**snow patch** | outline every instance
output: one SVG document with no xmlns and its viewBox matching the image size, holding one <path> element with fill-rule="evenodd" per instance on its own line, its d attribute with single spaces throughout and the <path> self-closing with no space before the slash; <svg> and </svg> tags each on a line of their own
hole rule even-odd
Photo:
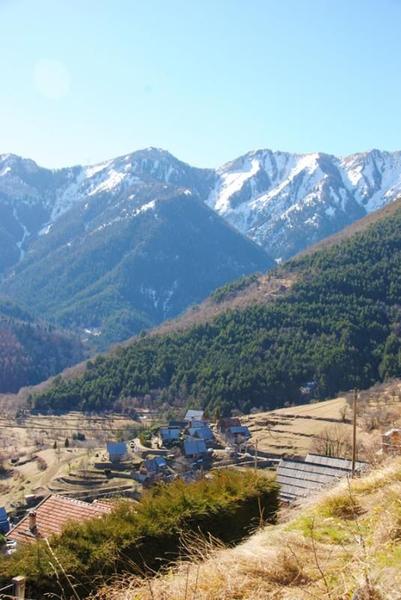
<svg viewBox="0 0 401 600">
<path fill-rule="evenodd" d="M 30 234 L 24 223 L 19 219 L 17 212 L 16 206 L 14 204 L 13 211 L 13 216 L 22 229 L 23 230 L 23 234 L 21 240 L 17 242 L 17 246 L 20 252 L 20 256 L 19 259 L 20 261 L 24 258 L 25 254 L 25 250 L 23 249 L 23 245 L 25 241 Z"/>
</svg>

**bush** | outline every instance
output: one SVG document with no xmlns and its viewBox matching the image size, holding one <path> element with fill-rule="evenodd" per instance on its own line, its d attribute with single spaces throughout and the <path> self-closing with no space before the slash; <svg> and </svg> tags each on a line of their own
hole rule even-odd
<svg viewBox="0 0 401 600">
<path fill-rule="evenodd" d="M 151 448 L 152 430 L 150 429 L 144 429 L 144 430 L 140 432 L 139 437 L 140 443 L 144 446 L 150 448 Z"/>
<path fill-rule="evenodd" d="M 218 470 L 211 478 L 188 484 L 181 481 L 157 486 L 146 492 L 138 505 L 128 501 L 121 501 L 112 513 L 102 518 L 68 526 L 63 533 L 51 540 L 52 553 L 43 541 L 26 546 L 0 564 L 0 576 L 6 580 L 21 572 L 28 577 L 31 595 L 42 597 L 46 593 L 59 591 L 52 565 L 63 579 L 57 560 L 62 564 L 63 570 L 74 577 L 80 584 L 78 591 L 81 595 L 95 589 L 115 573 L 135 569 L 142 571 L 148 568 L 156 570 L 179 557 L 181 552 L 180 539 L 182 532 L 196 532 L 209 533 L 227 543 L 235 543 L 260 524 L 261 520 L 274 521 L 278 505 L 278 487 L 272 478 L 250 471 Z"/>
<path fill-rule="evenodd" d="M 37 465 L 39 470 L 42 471 L 46 470 L 48 466 L 47 462 L 46 461 L 43 457 L 38 456 L 36 459 Z"/>
</svg>

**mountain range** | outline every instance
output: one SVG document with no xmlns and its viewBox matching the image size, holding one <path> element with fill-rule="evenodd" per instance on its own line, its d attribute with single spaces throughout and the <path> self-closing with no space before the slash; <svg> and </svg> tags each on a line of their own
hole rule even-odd
<svg viewBox="0 0 401 600">
<path fill-rule="evenodd" d="M 99 349 L 179 314 L 190 305 L 199 302 L 216 288 L 240 276 L 267 269 L 348 225 L 394 200 L 401 191 L 401 153 L 372 151 L 339 158 L 324 153 L 298 154 L 260 150 L 251 152 L 217 169 L 199 169 L 180 161 L 164 150 L 149 148 L 92 166 L 78 166 L 55 170 L 39 167 L 34 161 L 8 154 L 0 156 L 0 253 L 1 293 L 30 308 L 32 312 L 61 326 L 77 330 Z"/>
</svg>

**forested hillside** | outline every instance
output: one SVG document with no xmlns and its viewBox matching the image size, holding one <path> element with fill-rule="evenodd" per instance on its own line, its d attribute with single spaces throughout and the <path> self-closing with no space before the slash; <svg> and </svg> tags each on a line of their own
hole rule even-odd
<svg viewBox="0 0 401 600">
<path fill-rule="evenodd" d="M 35 321 L 25 309 L 4 298 L 0 298 L 0 393 L 17 391 L 23 386 L 36 384 L 59 372 L 83 358 L 83 351 L 79 341 L 47 324 Z"/>
<path fill-rule="evenodd" d="M 32 399 L 37 410 L 63 410 L 75 408 L 105 410 L 134 400 L 181 406 L 189 402 L 226 413 L 233 409 L 248 411 L 253 407 L 268 409 L 303 399 L 302 389 L 307 383 L 314 397 L 323 398 L 354 386 L 365 387 L 382 378 L 401 374 L 400 334 L 401 260 L 401 207 L 396 205 L 393 211 L 363 231 L 333 245 L 292 261 L 277 270 L 276 277 L 296 276 L 296 282 L 290 290 L 271 303 L 259 302 L 241 309 L 227 310 L 211 321 L 198 324 L 191 328 L 162 335 L 144 337 L 109 357 L 101 357 L 90 363 L 83 376 L 74 380 L 59 380 L 56 385 Z M 215 302 L 221 301 L 221 293 L 215 296 Z"/>
<path fill-rule="evenodd" d="M 22 303 L 30 303 L 37 313 L 63 327 L 83 332 L 98 350 L 105 350 L 113 343 L 123 340 L 182 312 L 189 306 L 203 300 L 216 288 L 243 275 L 271 267 L 273 262 L 261 248 L 238 233 L 198 199 L 186 190 L 149 185 L 130 195 L 127 191 L 119 198 L 97 197 L 70 210 L 48 233 L 37 240 L 25 257 L 1 284 L 3 292 Z"/>
</svg>

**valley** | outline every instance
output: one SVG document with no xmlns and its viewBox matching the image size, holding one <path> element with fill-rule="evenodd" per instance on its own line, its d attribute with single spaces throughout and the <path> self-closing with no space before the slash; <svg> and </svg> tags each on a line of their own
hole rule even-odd
<svg viewBox="0 0 401 600">
<path fill-rule="evenodd" d="M 0 1 L 0 360 L 0 600 L 401 600 L 401 84 L 396 75 L 401 68 L 401 2 L 273 0 L 70 2 Z"/>
<path fill-rule="evenodd" d="M 113 468 L 108 461 L 106 447 L 108 442 L 124 439 L 128 441 L 150 426 L 156 430 L 166 420 L 159 414 L 145 411 L 139 413 L 139 419 L 117 414 L 103 415 L 86 415 L 79 412 L 71 412 L 60 416 L 30 415 L 16 417 L 11 413 L 0 420 L 0 455 L 3 467 L 0 483 L 2 503 L 11 511 L 23 506 L 29 496 L 42 497 L 49 493 L 60 493 L 79 498 L 107 497 L 126 493 L 139 494 L 142 486 L 133 483 L 131 471 L 140 468 L 141 452 L 151 456 L 159 453 L 157 444 L 149 448 L 136 441 L 137 450 L 130 450 L 128 461 L 121 472 L 127 473 L 126 477 L 103 476 L 106 468 Z M 241 424 L 249 429 L 250 437 L 236 459 L 228 459 L 224 438 L 218 435 L 219 444 L 214 451 L 213 467 L 242 465 L 248 452 L 248 462 L 255 464 L 254 456 L 259 457 L 259 467 L 264 468 L 265 456 L 277 461 L 284 456 L 304 457 L 311 452 L 324 454 L 330 444 L 342 455 L 349 456 L 351 451 L 352 421 L 352 393 L 330 400 L 308 403 L 240 417 Z M 358 458 L 375 463 L 383 459 L 381 431 L 401 426 L 401 381 L 395 380 L 360 393 L 359 398 L 357 428 Z M 212 421 L 212 429 L 216 432 L 216 423 Z M 186 469 L 183 461 L 180 468 Z"/>
<path fill-rule="evenodd" d="M 209 423 L 214 436 L 213 449 L 197 460 L 184 454 L 186 441 L 160 447 L 157 436 L 167 424 L 161 415 L 148 410 L 140 411 L 135 420 L 122 415 L 86 415 L 76 412 L 58 416 L 28 415 L 3 420 L 0 424 L 2 469 L 0 482 L 2 502 L 17 523 L 28 506 L 40 508 L 50 492 L 53 498 L 67 498 L 71 501 L 114 506 L 110 519 L 122 528 L 120 510 L 127 526 L 132 522 L 128 512 L 150 510 L 156 497 L 162 502 L 166 493 L 169 507 L 174 510 L 172 502 L 184 501 L 187 512 L 190 494 L 201 486 L 226 484 L 232 495 L 237 476 L 246 479 L 251 472 L 252 481 L 268 488 L 266 510 L 271 506 L 272 470 L 280 469 L 280 458 L 296 458 L 300 463 L 313 452 L 325 455 L 329 448 L 336 448 L 336 455 L 351 456 L 351 394 L 320 402 L 311 402 L 272 411 L 241 416 L 241 426 L 250 432 L 250 439 L 227 444 L 227 435 L 222 428 L 225 421 L 237 421 L 232 418 Z M 214 587 L 236 589 L 245 600 L 253 600 L 258 589 L 287 593 L 293 592 L 295 583 L 289 583 L 285 572 L 294 573 L 293 558 L 300 550 L 294 531 L 305 537 L 300 543 L 306 552 L 307 561 L 302 568 L 308 570 L 305 593 L 322 588 L 322 575 L 311 558 L 310 544 L 319 543 L 319 551 L 329 553 L 323 569 L 332 572 L 331 555 L 341 547 L 346 552 L 353 552 L 354 526 L 359 527 L 348 515 L 350 504 L 364 507 L 354 515 L 364 523 L 373 506 L 384 505 L 386 511 L 392 511 L 391 495 L 398 487 L 399 463 L 383 451 L 382 434 L 388 427 L 401 427 L 401 380 L 393 380 L 360 393 L 358 397 L 357 424 L 357 456 L 376 470 L 348 484 L 340 483 L 328 491 L 313 494 L 308 500 L 298 501 L 292 506 L 281 504 L 278 524 L 265 526 L 233 549 L 225 548 L 221 540 L 203 538 L 188 532 L 185 546 L 189 561 L 175 563 L 165 572 L 129 576 L 130 586 L 140 598 L 152 598 L 153 594 L 163 593 L 167 598 L 186 598 L 185 585 L 207 599 Z M 260 568 L 254 573 L 244 557 L 240 570 L 228 580 L 220 576 L 215 561 L 236 561 L 243 550 L 249 558 L 267 545 L 270 558 L 263 570 L 263 586 L 259 578 Z M 97 525 L 93 521 L 89 531 L 73 524 L 52 541 L 52 552 L 80 552 L 83 535 L 86 548 Z M 31 562 L 36 549 L 27 546 L 11 556 L 11 564 L 20 571 L 22 559 L 35 593 L 54 585 Z M 129 439 L 139 434 L 127 454 L 118 461 L 111 460 L 109 443 L 114 440 Z M 120 598 L 122 579 L 113 577 L 113 584 L 105 577 L 105 588 L 99 579 L 99 598 Z M 109 544 L 118 530 L 114 524 L 110 532 L 96 533 L 96 541 Z M 204 568 L 212 572 L 213 584 L 205 597 Z M 382 550 L 380 541 L 372 546 L 371 559 L 376 563 Z M 305 522 L 315 516 L 315 539 L 310 537 Z M 80 568 L 85 579 L 93 568 L 83 557 Z M 9 563 L 0 561 L 0 582 L 7 576 Z M 284 540 L 289 553 L 283 557 L 278 547 L 278 539 Z M 305 598 L 303 583 L 297 582 L 298 598 Z M 154 552 L 144 537 L 142 551 Z M 277 573 L 281 560 L 283 571 L 279 581 L 271 571 Z M 192 417 L 177 415 L 174 425 Z M 160 461 L 160 471 L 153 472 L 153 463 Z M 183 587 L 182 568 L 189 571 Z M 354 584 L 352 579 L 343 582 L 344 589 Z M 168 509 L 164 503 L 162 513 L 164 519 Z M 152 439 L 141 435 L 151 430 Z M 71 534 L 75 541 L 73 545 L 68 541 Z M 248 581 L 243 589 L 242 576 Z M 153 522 L 157 513 L 151 513 Z"/>
<path fill-rule="evenodd" d="M 178 554 L 182 525 L 191 537 L 191 523 L 207 523 L 207 533 L 229 543 L 245 539 L 265 510 L 264 524 L 284 520 L 307 500 L 351 474 L 352 436 L 352 388 L 359 388 L 355 434 L 358 473 L 389 462 L 389 455 L 398 451 L 397 432 L 401 425 L 401 372 L 400 327 L 401 201 L 388 194 L 379 211 L 378 181 L 354 193 L 360 205 L 354 214 L 347 204 L 347 219 L 309 234 L 307 221 L 301 229 L 308 243 L 297 243 L 297 226 L 290 220 L 289 260 L 282 261 L 280 242 L 266 252 L 263 231 L 273 241 L 274 218 L 264 227 L 265 209 L 276 203 L 284 216 L 285 176 L 300 215 L 304 206 L 323 206 L 328 192 L 333 203 L 333 165 L 322 155 L 284 158 L 261 151 L 228 165 L 218 172 L 195 170 L 161 151 L 152 149 L 96 167 L 62 174 L 63 192 L 55 186 L 54 173 L 46 175 L 45 225 L 32 234 L 18 211 L 12 212 L 20 221 L 19 259 L 2 273 L 0 311 L 0 390 L 7 392 L 0 396 L 0 491 L 3 509 L 13 528 L 4 547 L 9 560 L 0 563 L 1 582 L 22 570 L 27 573 L 33 596 L 55 588 L 54 572 L 32 559 L 36 551 L 19 543 L 29 538 L 41 545 L 41 531 L 51 523 L 55 545 L 89 590 L 103 594 L 93 577 L 98 571 L 91 561 L 101 546 L 104 582 L 109 584 L 107 573 L 121 572 L 121 547 L 141 566 L 144 559 L 133 542 L 142 530 L 140 546 L 155 570 Z M 46 506 L 55 502 L 69 510 L 102 519 L 63 528 L 58 516 L 49 519 Z M 227 509 L 236 526 L 227 531 L 214 515 Z M 257 191 L 257 218 L 244 205 Z M 276 182 L 279 191 L 264 197 L 263 187 Z M 154 535 L 161 540 L 162 558 L 152 548 Z M 173 525 L 171 544 L 165 530 L 167 513 Z M 145 585 L 165 585 L 162 572 Z M 143 598 L 143 578 L 131 581 Z M 317 186 L 307 195 L 303 178 Z M 38 525 L 29 525 L 32 511 L 38 514 Z M 103 593 L 119 595 L 119 584 Z M 272 173 L 270 184 L 261 174 L 264 169 Z M 363 167 L 365 183 L 369 181 L 368 167 Z"/>
</svg>

